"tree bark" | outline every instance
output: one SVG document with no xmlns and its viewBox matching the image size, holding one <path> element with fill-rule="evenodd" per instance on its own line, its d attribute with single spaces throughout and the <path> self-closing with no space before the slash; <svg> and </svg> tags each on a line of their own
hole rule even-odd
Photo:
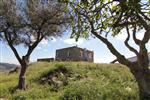
<svg viewBox="0 0 150 100">
<path fill-rule="evenodd" d="M 23 56 L 22 59 L 21 68 L 19 77 L 18 88 L 22 90 L 25 90 L 26 88 L 25 79 L 25 75 L 29 62 L 29 57 L 27 56 Z"/>
<path fill-rule="evenodd" d="M 140 100 L 150 100 L 150 71 L 147 67 L 147 69 L 140 69 L 144 67 L 137 66 L 139 67 L 135 66 L 131 66 L 130 69 L 136 80 L 138 84 L 139 90 L 139 92 Z"/>
<path fill-rule="evenodd" d="M 18 88 L 22 90 L 25 90 L 26 89 L 25 80 L 25 75 L 27 67 L 26 65 L 22 66 L 21 67 L 20 73 L 19 77 Z"/>
</svg>

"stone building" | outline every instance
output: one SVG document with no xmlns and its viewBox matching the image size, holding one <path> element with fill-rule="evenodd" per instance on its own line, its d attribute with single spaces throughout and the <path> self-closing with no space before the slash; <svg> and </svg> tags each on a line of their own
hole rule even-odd
<svg viewBox="0 0 150 100">
<path fill-rule="evenodd" d="M 56 54 L 55 59 L 57 61 L 84 61 L 93 62 L 94 60 L 94 52 L 86 49 L 80 48 L 76 46 L 72 46 L 74 47 L 70 47 L 56 50 Z"/>
</svg>

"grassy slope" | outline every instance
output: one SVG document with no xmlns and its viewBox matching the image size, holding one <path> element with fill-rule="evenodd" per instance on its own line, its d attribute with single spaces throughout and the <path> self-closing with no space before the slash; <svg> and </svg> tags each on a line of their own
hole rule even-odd
<svg viewBox="0 0 150 100">
<path fill-rule="evenodd" d="M 135 81 L 127 68 L 121 65 L 117 64 L 96 64 L 80 62 L 77 63 L 73 62 L 54 62 L 48 63 L 41 62 L 30 65 L 27 71 L 26 79 L 27 85 L 27 89 L 26 91 L 22 91 L 18 90 L 14 91 L 13 90 L 17 83 L 18 79 L 18 73 L 13 73 L 15 74 L 8 75 L 8 73 L 0 73 L 0 98 L 7 98 L 11 100 L 57 100 L 61 99 L 62 100 L 66 100 L 66 98 L 68 98 L 67 100 L 80 100 L 81 98 L 84 100 L 138 100 L 138 92 L 137 85 Z M 49 72 L 60 67 L 64 67 L 66 68 L 72 73 L 71 77 L 68 81 L 68 85 L 64 86 L 63 86 L 56 91 L 54 91 L 54 86 L 47 84 L 40 84 L 38 78 L 39 80 L 42 75 L 44 75 Z"/>
</svg>

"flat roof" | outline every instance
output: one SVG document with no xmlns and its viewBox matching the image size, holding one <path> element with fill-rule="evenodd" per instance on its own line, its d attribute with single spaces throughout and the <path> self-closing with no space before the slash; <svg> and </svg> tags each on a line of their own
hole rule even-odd
<svg viewBox="0 0 150 100">
<path fill-rule="evenodd" d="M 71 47 L 70 47 L 58 49 L 56 51 L 62 50 L 75 48 L 83 50 L 87 50 L 89 52 L 94 52 L 92 51 L 91 51 L 85 48 L 81 48 L 77 46 L 73 46 Z"/>
<path fill-rule="evenodd" d="M 137 56 L 132 56 L 134 57 L 126 58 L 128 59 L 137 58 Z M 150 52 L 148 52 L 148 56 L 150 56 Z"/>
</svg>

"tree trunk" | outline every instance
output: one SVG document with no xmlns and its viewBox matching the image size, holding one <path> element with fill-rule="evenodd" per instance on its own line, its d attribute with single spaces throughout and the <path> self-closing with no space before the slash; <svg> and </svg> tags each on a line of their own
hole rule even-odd
<svg viewBox="0 0 150 100">
<path fill-rule="evenodd" d="M 139 90 L 139 92 L 140 100 L 150 100 L 150 70 L 148 69 L 149 68 L 145 69 L 142 67 L 132 66 L 133 70 L 132 68 L 131 71 L 135 78 L 138 84 Z M 141 69 L 142 68 L 144 69 Z"/>
<path fill-rule="evenodd" d="M 26 70 L 28 66 L 29 62 L 29 56 L 24 56 L 22 57 L 21 68 L 19 78 L 18 87 L 19 89 L 24 90 L 26 89 L 25 80 L 25 76 Z"/>
<path fill-rule="evenodd" d="M 21 66 L 20 74 L 19 77 L 18 88 L 22 90 L 25 90 L 26 89 L 25 80 L 25 74 L 27 67 L 28 66 L 25 65 Z"/>
</svg>

